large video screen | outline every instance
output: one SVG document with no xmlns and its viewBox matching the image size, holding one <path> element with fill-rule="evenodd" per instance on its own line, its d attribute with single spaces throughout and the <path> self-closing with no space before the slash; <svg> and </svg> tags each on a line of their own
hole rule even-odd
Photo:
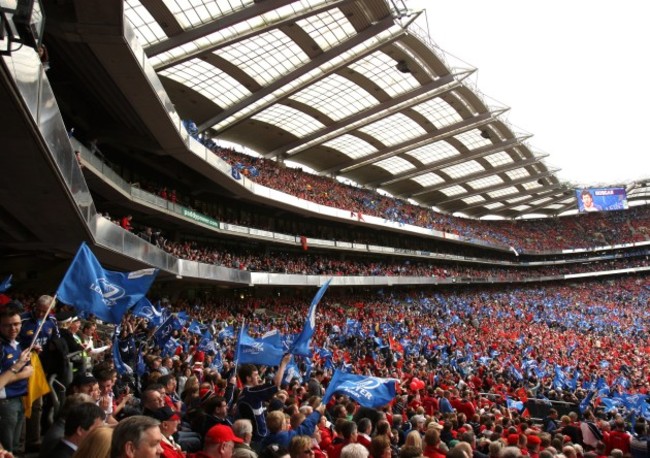
<svg viewBox="0 0 650 458">
<path fill-rule="evenodd" d="M 591 188 L 589 189 L 576 189 L 576 195 L 579 212 L 590 212 L 607 211 L 627 209 L 628 205 L 625 188 Z"/>
</svg>

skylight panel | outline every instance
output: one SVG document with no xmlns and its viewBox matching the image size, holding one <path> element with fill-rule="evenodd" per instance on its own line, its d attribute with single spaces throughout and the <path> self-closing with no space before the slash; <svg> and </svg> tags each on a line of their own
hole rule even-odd
<svg viewBox="0 0 650 458">
<path fill-rule="evenodd" d="M 227 15 L 252 5 L 255 0 L 162 0 L 182 27 L 187 30 L 212 21 L 217 18 Z"/>
<path fill-rule="evenodd" d="M 309 57 L 286 35 L 277 28 L 268 32 L 237 43 L 219 50 L 214 53 L 235 65 L 257 81 L 260 85 L 264 86 L 284 75 L 289 73 L 298 67 L 309 61 Z"/>
<path fill-rule="evenodd" d="M 284 130 L 293 134 L 298 137 L 302 137 L 324 127 L 321 122 L 301 111 L 285 105 L 277 104 L 266 109 L 252 117 L 253 119 L 280 127 Z"/>
<path fill-rule="evenodd" d="M 321 13 L 298 21 L 297 23 L 318 45 L 324 51 L 326 51 L 355 35 L 356 31 L 350 22 L 340 10 L 336 8 Z"/>
<path fill-rule="evenodd" d="M 348 79 L 337 74 L 332 74 L 290 97 L 292 100 L 296 100 L 322 112 L 333 120 L 339 120 L 378 104 L 378 101 L 366 91 Z M 335 98 L 331 94 L 336 94 Z"/>
<path fill-rule="evenodd" d="M 530 172 L 524 168 L 520 168 L 510 171 L 506 172 L 506 174 L 511 180 L 515 180 L 523 178 L 530 176 Z"/>
<path fill-rule="evenodd" d="M 462 200 L 465 204 L 470 205 L 478 203 L 485 201 L 485 198 L 479 195 L 475 196 L 474 196 L 463 199 Z"/>
<path fill-rule="evenodd" d="M 452 157 L 460 155 L 459 151 L 445 141 L 439 141 L 437 142 L 420 147 L 408 152 L 407 155 L 411 156 L 426 165 L 433 163 Z"/>
<path fill-rule="evenodd" d="M 530 181 L 532 182 L 523 183 L 523 185 L 522 185 L 526 190 L 530 190 L 540 188 L 542 187 L 542 183 L 541 185 L 538 181 Z"/>
<path fill-rule="evenodd" d="M 360 60 L 349 65 L 349 68 L 363 75 L 371 81 L 375 83 L 391 97 L 394 97 L 419 87 L 419 83 L 411 73 L 402 73 L 396 69 L 396 61 L 381 51 L 378 51 Z"/>
<path fill-rule="evenodd" d="M 200 59 L 191 59 L 172 68 L 161 71 L 160 74 L 181 83 L 205 96 L 224 109 L 232 105 L 250 95 L 250 91 L 233 78 L 226 73 L 210 64 Z"/>
<path fill-rule="evenodd" d="M 440 98 L 435 98 L 415 106 L 413 109 L 428 119 L 439 129 L 462 121 L 462 118 L 455 109 L 444 100 Z"/>
<path fill-rule="evenodd" d="M 411 180 L 419 184 L 424 187 L 426 187 L 444 183 L 445 180 L 438 175 L 430 172 L 413 178 Z"/>
<path fill-rule="evenodd" d="M 485 171 L 485 169 L 475 160 L 469 161 L 441 169 L 445 173 L 449 176 L 454 179 L 461 178 L 470 175 L 474 173 Z"/>
<path fill-rule="evenodd" d="M 493 210 L 504 206 L 504 204 L 500 202 L 495 202 L 497 203 L 493 203 L 485 205 L 485 209 L 486 208 L 490 210 Z"/>
<path fill-rule="evenodd" d="M 466 183 L 474 189 L 482 189 L 504 183 L 503 179 L 496 175 L 493 175 L 488 177 L 476 180 L 470 181 Z"/>
<path fill-rule="evenodd" d="M 377 151 L 376 148 L 367 142 L 353 135 L 346 134 L 324 143 L 322 145 L 339 151 L 352 159 L 358 159 L 369 155 Z"/>
<path fill-rule="evenodd" d="M 493 143 L 488 139 L 481 137 L 481 133 L 478 129 L 474 129 L 457 135 L 454 137 L 461 142 L 464 146 L 470 150 L 473 150 L 485 146 L 490 145 Z"/>
<path fill-rule="evenodd" d="M 509 164 L 514 162 L 513 158 L 505 151 L 500 151 L 502 152 L 495 153 L 484 157 L 484 159 L 490 163 L 493 167 L 497 167 L 503 165 Z"/>
<path fill-rule="evenodd" d="M 383 160 L 373 164 L 380 167 L 389 172 L 393 175 L 415 169 L 414 165 L 408 161 L 400 157 L 395 156 Z"/>
<path fill-rule="evenodd" d="M 165 39 L 166 35 L 163 30 L 146 8 L 138 1 L 133 0 L 125 0 L 124 9 L 124 14 L 133 27 L 141 45 L 144 47 L 157 43 Z"/>
<path fill-rule="evenodd" d="M 466 193 L 467 191 L 465 188 L 459 185 L 455 185 L 450 187 L 439 190 L 448 197 L 449 197 Z"/>
<path fill-rule="evenodd" d="M 382 143 L 387 146 L 392 146 L 406 141 L 421 135 L 426 134 L 426 131 L 416 122 L 401 113 L 398 113 L 386 118 L 383 118 L 367 126 L 360 128 L 359 130 L 376 138 Z"/>
<path fill-rule="evenodd" d="M 507 188 L 498 190 L 491 192 L 487 194 L 492 198 L 498 198 L 517 193 L 520 191 L 515 187 L 513 186 Z"/>
</svg>

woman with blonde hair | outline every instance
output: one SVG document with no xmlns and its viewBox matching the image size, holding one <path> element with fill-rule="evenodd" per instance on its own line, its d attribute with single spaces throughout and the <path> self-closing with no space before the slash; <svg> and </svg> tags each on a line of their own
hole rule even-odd
<svg viewBox="0 0 650 458">
<path fill-rule="evenodd" d="M 113 432 L 113 428 L 107 427 L 100 427 L 93 430 L 84 438 L 75 452 L 72 458 L 110 458 L 111 443 Z"/>
</svg>

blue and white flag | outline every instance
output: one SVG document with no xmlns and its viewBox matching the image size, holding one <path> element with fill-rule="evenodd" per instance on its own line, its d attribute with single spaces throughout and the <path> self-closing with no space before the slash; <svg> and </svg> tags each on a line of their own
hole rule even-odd
<svg viewBox="0 0 650 458">
<path fill-rule="evenodd" d="M 79 249 L 56 292 L 60 301 L 86 313 L 93 314 L 103 321 L 118 324 L 126 312 L 146 294 L 158 273 L 157 269 L 147 269 L 126 273 L 104 270 L 84 241 Z"/>
<path fill-rule="evenodd" d="M 309 348 L 309 345 L 315 330 L 316 310 L 317 306 L 328 288 L 332 279 L 329 279 L 322 285 L 312 300 L 303 329 L 300 334 L 296 337 L 289 352 L 294 355 L 298 355 L 308 357 L 312 357 L 312 352 Z"/>
<path fill-rule="evenodd" d="M 147 319 L 149 322 L 150 326 L 158 327 L 162 324 L 164 320 L 164 316 L 162 311 L 157 310 L 155 306 L 144 296 L 140 301 L 137 302 L 132 310 L 133 315 Z"/>
<path fill-rule="evenodd" d="M 289 384 L 296 378 L 301 385 L 303 383 L 303 379 L 299 368 L 295 361 L 294 356 L 292 356 L 285 370 L 285 373 L 283 379 L 283 383 Z"/>
<path fill-rule="evenodd" d="M 580 403 L 579 406 L 579 410 L 581 414 L 585 414 L 583 413 L 589 408 L 591 401 L 593 397 L 596 392 L 595 390 L 591 390 L 587 395 Z"/>
<path fill-rule="evenodd" d="M 170 337 L 167 341 L 162 350 L 162 352 L 163 356 L 173 356 L 180 345 L 177 339 Z"/>
<path fill-rule="evenodd" d="M 242 326 L 237 343 L 235 361 L 239 364 L 259 364 L 269 366 L 278 366 L 280 363 L 284 354 L 280 333 L 277 330 L 267 333 L 260 338 L 253 338 L 247 334 L 247 326 Z"/>
<path fill-rule="evenodd" d="M 120 347 L 119 343 L 120 325 L 115 330 L 113 341 L 112 349 L 115 369 L 121 375 L 129 375 L 133 373 L 133 369 L 128 365 L 124 363 L 119 348 Z"/>
<path fill-rule="evenodd" d="M 201 335 L 204 333 L 201 329 L 201 325 L 196 320 L 192 320 L 192 321 L 189 326 L 188 329 L 189 332 L 194 334 Z"/>
<path fill-rule="evenodd" d="M 212 360 L 211 366 L 210 367 L 217 370 L 220 373 L 223 369 L 223 360 L 222 355 L 220 350 L 218 350 L 215 354 Z"/>
<path fill-rule="evenodd" d="M 397 380 L 351 374 L 336 370 L 328 386 L 322 401 L 326 405 L 334 393 L 341 393 L 346 395 L 357 402 L 364 407 L 375 408 L 383 406 L 390 403 L 395 397 L 396 391 L 395 385 Z"/>
<path fill-rule="evenodd" d="M 0 281 L 0 293 L 3 293 L 9 289 L 13 285 L 11 284 L 12 278 L 12 274 L 9 275 L 9 276 L 5 278 L 1 283 Z"/>
<path fill-rule="evenodd" d="M 206 329 L 202 336 L 202 337 L 197 348 L 201 351 L 207 352 L 211 352 L 216 354 L 219 350 L 217 343 L 213 338 L 210 332 Z"/>
<path fill-rule="evenodd" d="M 159 347 L 163 347 L 170 338 L 174 330 L 173 327 L 173 323 L 174 317 L 170 314 L 160 327 L 155 331 L 153 336 L 156 344 Z"/>
<path fill-rule="evenodd" d="M 218 340 L 221 342 L 227 338 L 234 338 L 235 336 L 234 326 L 227 326 L 218 333 L 217 336 Z"/>
<path fill-rule="evenodd" d="M 521 401 L 516 401 L 512 399 L 508 396 L 506 396 L 506 401 L 508 410 L 509 409 L 514 409 L 521 413 L 524 409 L 524 403 Z"/>
</svg>

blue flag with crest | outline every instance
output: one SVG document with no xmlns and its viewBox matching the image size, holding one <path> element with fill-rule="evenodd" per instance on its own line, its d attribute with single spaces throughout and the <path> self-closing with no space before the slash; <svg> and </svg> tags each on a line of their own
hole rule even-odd
<svg viewBox="0 0 650 458">
<path fill-rule="evenodd" d="M 312 300 L 302 332 L 295 338 L 289 352 L 294 355 L 298 355 L 307 357 L 311 357 L 312 353 L 309 348 L 309 344 L 315 331 L 316 309 L 318 304 L 329 286 L 331 279 L 329 279 L 322 285 Z"/>
<path fill-rule="evenodd" d="M 260 338 L 254 338 L 249 335 L 247 331 L 247 326 L 242 326 L 237 343 L 235 361 L 239 364 L 258 364 L 270 366 L 278 366 L 282 359 L 284 352 L 280 333 L 276 330 L 267 333 Z"/>
<path fill-rule="evenodd" d="M 328 386 L 322 401 L 325 405 L 335 393 L 341 393 L 346 395 L 357 402 L 364 407 L 375 408 L 383 406 L 390 403 L 395 397 L 396 393 L 396 379 L 390 379 L 366 376 L 351 374 L 336 370 Z"/>
<path fill-rule="evenodd" d="M 133 369 L 123 361 L 119 347 L 120 349 L 119 341 L 120 327 L 118 326 L 115 330 L 113 341 L 112 349 L 115 369 L 121 375 L 129 374 L 127 375 L 133 374 Z"/>
<path fill-rule="evenodd" d="M 83 242 L 58 288 L 56 293 L 60 301 L 88 314 L 93 314 L 103 321 L 118 324 L 126 312 L 147 293 L 157 274 L 158 269 L 146 269 L 125 273 L 104 270 L 88 246 Z"/>
<path fill-rule="evenodd" d="M 139 301 L 137 302 L 132 310 L 133 315 L 147 319 L 149 322 L 150 326 L 160 326 L 164 320 L 164 316 L 162 311 L 156 309 L 156 308 L 145 296 Z"/>
</svg>

